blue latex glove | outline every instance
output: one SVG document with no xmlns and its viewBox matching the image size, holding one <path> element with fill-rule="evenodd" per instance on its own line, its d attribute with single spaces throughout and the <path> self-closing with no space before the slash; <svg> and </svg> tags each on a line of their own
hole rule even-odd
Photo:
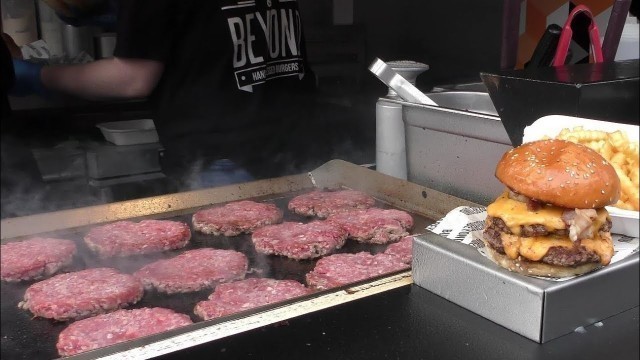
<svg viewBox="0 0 640 360">
<path fill-rule="evenodd" d="M 48 91 L 44 86 L 41 79 L 41 70 L 43 65 L 19 59 L 13 59 L 13 64 L 15 76 L 15 80 L 14 85 L 9 94 L 13 96 L 26 96 L 34 94 L 37 94 L 44 97 L 48 96 Z"/>
</svg>

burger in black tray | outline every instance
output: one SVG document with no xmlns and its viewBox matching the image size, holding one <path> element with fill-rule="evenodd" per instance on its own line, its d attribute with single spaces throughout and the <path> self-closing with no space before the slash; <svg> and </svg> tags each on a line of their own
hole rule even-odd
<svg viewBox="0 0 640 360">
<path fill-rule="evenodd" d="M 620 195 L 620 181 L 614 169 L 600 154 L 585 146 L 562 140 L 542 140 L 523 144 L 505 153 L 497 165 L 495 176 L 508 188 L 487 209 L 487 216 L 483 237 L 489 257 L 499 265 L 512 271 L 528 275 L 551 277 L 564 277 L 583 274 L 599 267 L 608 265 L 614 252 L 611 236 L 611 220 L 605 206 L 616 203 Z"/>
</svg>

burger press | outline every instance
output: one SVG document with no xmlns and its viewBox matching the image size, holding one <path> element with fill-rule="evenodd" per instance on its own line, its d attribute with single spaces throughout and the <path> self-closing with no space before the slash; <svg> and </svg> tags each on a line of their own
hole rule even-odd
<svg viewBox="0 0 640 360">
<path fill-rule="evenodd" d="M 422 72 L 428 69 L 428 65 L 415 62 L 405 61 L 400 61 L 387 64 L 379 58 L 375 58 L 374 62 L 369 66 L 369 70 L 375 75 L 401 98 L 406 101 L 420 104 L 437 106 L 437 104 L 426 95 L 418 89 L 409 81 L 397 72 L 399 71 L 408 74 L 413 74 L 414 79 Z"/>
</svg>

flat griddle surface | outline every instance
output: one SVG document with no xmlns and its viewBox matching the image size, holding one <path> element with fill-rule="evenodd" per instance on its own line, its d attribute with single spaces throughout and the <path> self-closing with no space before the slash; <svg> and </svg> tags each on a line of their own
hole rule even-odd
<svg viewBox="0 0 640 360">
<path fill-rule="evenodd" d="M 78 253 L 69 271 L 100 267 L 112 267 L 126 273 L 132 273 L 143 266 L 160 259 L 171 258 L 187 250 L 205 247 L 224 249 L 232 249 L 243 253 L 249 258 L 249 272 L 246 277 L 258 277 L 296 280 L 305 284 L 305 274 L 313 269 L 317 260 L 296 261 L 285 257 L 259 254 L 255 251 L 250 235 L 242 235 L 231 237 L 209 235 L 194 231 L 192 226 L 192 239 L 184 249 L 153 254 L 126 257 L 102 259 L 93 254 L 82 241 L 88 227 L 75 229 L 43 234 L 47 236 L 64 238 L 76 241 L 78 248 Z M 1 300 L 1 349 L 0 358 L 5 359 L 49 359 L 59 357 L 55 346 L 59 334 L 69 323 L 33 317 L 29 311 L 19 309 L 17 305 L 22 299 L 25 291 L 33 282 L 2 283 Z M 128 308 L 157 307 L 165 307 L 190 316 L 194 322 L 202 322 L 192 312 L 196 303 L 206 299 L 213 290 L 204 290 L 196 293 L 167 295 L 153 291 L 146 291 L 141 301 Z M 316 219 L 300 216 L 287 210 L 287 205 L 290 199 L 299 194 L 311 191 L 305 190 L 275 197 L 267 197 L 253 200 L 275 203 L 284 213 L 284 221 L 308 222 Z M 340 253 L 356 253 L 362 251 L 377 253 L 384 251 L 388 245 L 364 244 L 348 239 L 344 247 L 335 252 Z M 414 222 L 413 233 L 417 234 L 433 221 L 413 212 Z M 191 216 L 197 209 L 179 216 L 169 217 L 155 216 L 152 218 L 183 221 L 191 226 Z M 376 206 L 382 208 L 394 208 L 378 200 Z"/>
</svg>

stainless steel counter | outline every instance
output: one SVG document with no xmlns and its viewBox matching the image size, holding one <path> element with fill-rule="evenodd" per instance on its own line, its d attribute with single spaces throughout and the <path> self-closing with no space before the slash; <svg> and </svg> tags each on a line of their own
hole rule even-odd
<svg viewBox="0 0 640 360">
<path fill-rule="evenodd" d="M 222 339 L 177 353 L 158 358 L 163 360 L 174 359 L 202 359 L 233 360 L 237 359 L 374 360 L 468 359 L 479 360 L 566 360 L 570 359 L 593 360 L 611 359 L 622 360 L 636 360 L 639 356 L 639 311 L 637 307 L 604 320 L 598 324 L 578 329 L 574 332 L 544 344 L 539 344 L 502 327 L 415 285 L 408 285 L 396 289 L 307 315 L 294 318 L 280 324 L 258 328 L 231 338 Z"/>
</svg>

